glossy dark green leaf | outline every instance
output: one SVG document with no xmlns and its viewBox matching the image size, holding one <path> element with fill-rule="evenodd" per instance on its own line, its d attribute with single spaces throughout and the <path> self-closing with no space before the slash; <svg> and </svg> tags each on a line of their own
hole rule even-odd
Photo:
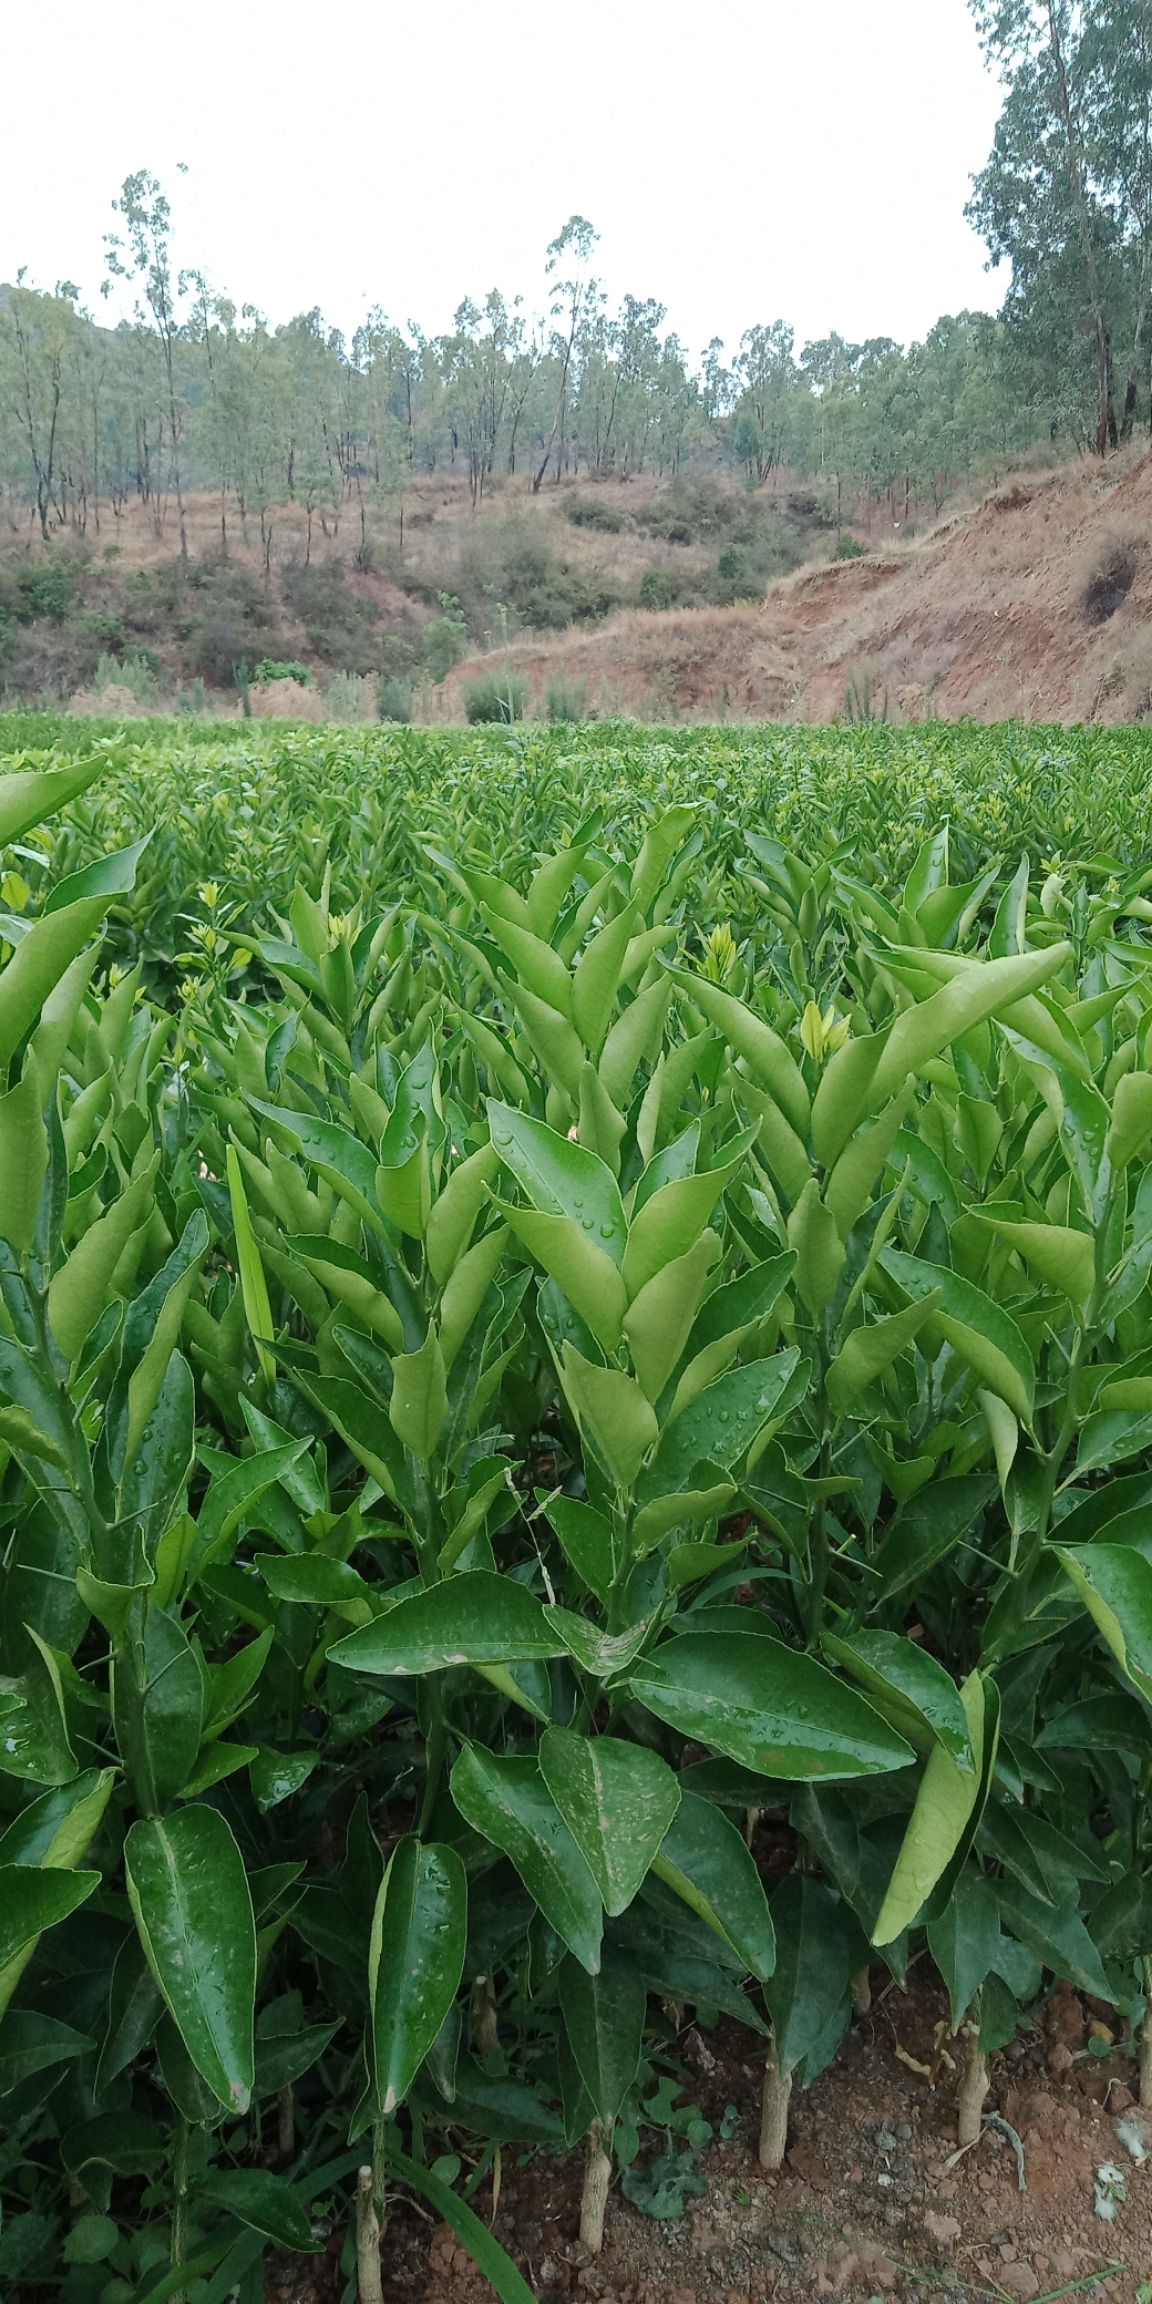
<svg viewBox="0 0 1152 2304">
<path fill-rule="evenodd" d="M 137 1820 L 124 1843 L 128 1895 L 150 1968 L 195 2067 L 226 2111 L 245 2112 L 251 2095 L 254 2073 L 253 2022 L 256 1975 L 256 1941 L 251 1899 L 241 1853 L 222 1813 L 202 1805 L 191 1805 L 164 1819 Z"/>
<path fill-rule="evenodd" d="M 619 1914 L 632 1902 L 680 1806 L 680 1792 L 674 1773 L 656 1753 L 614 1737 L 582 1735 L 565 1728 L 549 1728 L 540 1740 L 540 1766 L 544 1781 L 592 1873 L 609 1916 Z"/>
<path fill-rule="evenodd" d="M 629 1683 L 635 1697 L 679 1732 L 766 1776 L 846 1778 L 903 1767 L 913 1758 L 910 1747 L 866 1700 L 809 1657 L 751 1634 L 687 1632 L 666 1643 L 632 1670 Z"/>
<path fill-rule="evenodd" d="M 46 1929 L 52 1928 L 83 1904 L 100 1884 L 100 1872 L 90 1870 L 81 1871 L 48 1869 L 22 1865 L 0 1865 L 0 1974 Z"/>
<path fill-rule="evenodd" d="M 764 1982 L 773 1972 L 776 1951 L 773 1924 L 759 1871 L 740 1832 L 719 1807 L 686 1791 L 655 1859 L 655 1872 L 722 1937 L 753 1976 Z"/>
<path fill-rule="evenodd" d="M 406 2097 L 453 2004 L 463 1968 L 467 1933 L 467 1890 L 463 1864 L 454 1850 L 408 1837 L 400 1841 L 388 1863 L 376 1902 L 369 1955 L 372 2054 L 376 2103 L 381 2116 L 388 2117 Z"/>
<path fill-rule="evenodd" d="M 466 1746 L 450 1777 L 452 1797 L 465 1821 L 508 1856 L 543 1915 L 590 1975 L 599 1969 L 603 1916 L 603 1904 L 592 1872 L 554 1800 L 534 1759 L 499 1758 L 478 1746 Z"/>
<path fill-rule="evenodd" d="M 544 1606 L 521 1582 L 482 1570 L 463 1572 L 406 1597 L 330 1649 L 330 1660 L 351 1669 L 396 1676 L 440 1670 L 455 1665 L 499 1665 L 551 1658 L 564 1653 L 564 1642 L 551 1626 Z"/>
<path fill-rule="evenodd" d="M 567 2036 L 582 2080 L 599 2122 L 610 2129 L 621 2111 L 636 2077 L 642 2050 L 647 1994 L 640 1970 L 630 1957 L 607 1947 L 598 1973 L 591 1975 L 575 1960 L 566 1960 L 560 1972 L 560 2001 Z"/>
<path fill-rule="evenodd" d="M 306 2206 L 293 2184 L 285 2177 L 266 2170 L 211 2167 L 198 2187 L 210 2207 L 223 2209 L 245 2225 L 293 2252 L 314 2252 L 323 2246 L 322 2240 L 314 2239 Z"/>
</svg>

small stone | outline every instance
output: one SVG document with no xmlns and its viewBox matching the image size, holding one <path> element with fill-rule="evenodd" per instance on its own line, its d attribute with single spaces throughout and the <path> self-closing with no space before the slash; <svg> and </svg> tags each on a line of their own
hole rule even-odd
<svg viewBox="0 0 1152 2304">
<path fill-rule="evenodd" d="M 929 2235 L 942 2245 L 953 2242 L 959 2238 L 961 2231 L 960 2221 L 954 2217 L 940 2214 L 932 2210 L 927 2210 L 924 2217 L 924 2226 Z"/>
<path fill-rule="evenodd" d="M 894 2132 L 897 2139 L 903 2141 L 911 2140 L 913 2133 L 913 2129 L 910 2123 L 903 2123 L 896 2126 Z"/>
<path fill-rule="evenodd" d="M 999 2274 L 1000 2285 L 1011 2296 L 1020 2300 L 1020 2304 L 1029 2304 L 1040 2293 L 1040 2279 L 1031 2264 L 1019 2260 L 1015 2260 L 1002 2265 Z"/>
</svg>

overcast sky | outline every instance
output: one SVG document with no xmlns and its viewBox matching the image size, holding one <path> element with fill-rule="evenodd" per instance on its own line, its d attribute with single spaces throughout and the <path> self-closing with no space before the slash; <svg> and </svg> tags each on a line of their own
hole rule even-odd
<svg viewBox="0 0 1152 2304">
<path fill-rule="evenodd" d="M 0 281 L 25 264 L 35 285 L 70 278 L 97 304 L 111 201 L 128 171 L 149 166 L 172 194 L 177 258 L 277 322 L 313 305 L 349 331 L 370 304 L 439 331 L 462 297 L 498 285 L 540 308 L 545 247 L 572 211 L 587 214 L 601 235 L 596 265 L 614 302 L 625 292 L 658 297 L 693 355 L 716 333 L 733 348 L 746 326 L 784 316 L 802 340 L 821 335 L 919 337 L 943 311 L 999 304 L 1004 286 L 962 216 L 970 175 L 988 156 L 999 93 L 983 68 L 966 0 L 594 0 L 561 10 L 525 0 L 490 8 L 449 0 L 413 7 L 377 0 L 305 8 L 295 0 L 201 0 L 171 11 L 135 0 L 57 0 L 48 10 L 7 8 L 0 45 L 8 94 L 0 151 Z"/>
</svg>

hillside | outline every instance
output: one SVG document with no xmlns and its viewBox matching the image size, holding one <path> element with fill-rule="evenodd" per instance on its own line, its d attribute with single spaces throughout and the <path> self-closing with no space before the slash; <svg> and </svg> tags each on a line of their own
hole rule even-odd
<svg viewBox="0 0 1152 2304">
<path fill-rule="evenodd" d="M 1066 720 L 1143 718 L 1152 706 L 1152 452 L 1016 479 L 972 508 L 953 513 L 922 539 L 862 558 L 805 569 L 773 586 L 762 605 L 614 617 L 598 629 L 543 642 L 526 636 L 507 650 L 507 664 L 540 698 L 557 679 L 583 689 L 590 709 L 692 717 L 765 717 L 820 722 L 867 709 L 896 719 L 926 716 Z M 454 692 L 481 667 L 465 662 L 446 684 Z"/>
<path fill-rule="evenodd" d="M 420 477 L 384 513 L 362 523 L 353 504 L 322 522 L 300 505 L 229 522 L 224 556 L 218 505 L 204 496 L 188 503 L 189 562 L 179 562 L 172 508 L 137 505 L 46 547 L 25 531 L 0 547 L 0 682 L 9 701 L 59 701 L 115 713 L 164 708 L 239 714 L 236 667 L 295 663 L 308 680 L 257 685 L 255 711 L 315 719 L 375 717 L 383 680 L 391 708 L 431 722 L 464 718 L 466 685 L 482 676 L 523 681 L 529 714 L 826 721 L 870 714 L 891 718 L 1141 719 L 1152 707 L 1152 452 L 1015 475 L 982 501 L 953 511 L 921 538 L 897 529 L 889 503 L 874 504 L 840 536 L 819 488 L 782 473 L 753 492 L 719 476 L 609 483 L 581 480 L 533 495 L 524 481 L 506 482 L 473 508 L 463 478 Z"/>
</svg>

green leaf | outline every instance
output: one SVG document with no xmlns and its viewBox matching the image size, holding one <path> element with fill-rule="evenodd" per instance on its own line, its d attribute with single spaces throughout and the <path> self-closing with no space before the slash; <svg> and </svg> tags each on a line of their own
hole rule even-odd
<svg viewBox="0 0 1152 2304">
<path fill-rule="evenodd" d="M 799 1351 L 792 1349 L 729 1371 L 696 1395 L 663 1432 L 658 1451 L 640 1488 L 641 1502 L 683 1490 L 696 1466 L 705 1462 L 729 1471 L 740 1463 L 778 1407 L 800 1360 Z"/>
<path fill-rule="evenodd" d="M 163 1808 L 180 1793 L 197 1760 L 202 1736 L 204 1689 L 198 1658 L 176 1618 L 154 1606 L 147 1609 L 142 1636 L 116 1656 L 112 1670 L 112 1710 L 121 1758 L 131 1774 L 138 1804 L 149 1814 Z"/>
<path fill-rule="evenodd" d="M 840 2008 L 845 2026 L 850 2009 L 849 1984 L 856 1932 L 850 1915 L 823 1883 L 796 1868 L 775 1889 L 770 1906 L 776 1941 L 776 1964 L 764 1992 L 772 2021 L 780 2072 L 786 2076 L 815 2051 L 832 2013 Z"/>
<path fill-rule="evenodd" d="M 347 1563 L 318 1553 L 301 1555 L 257 1555 L 253 1563 L 272 1594 L 277 1600 L 332 1609 L 366 1599 L 370 1589 L 358 1572 Z"/>
<path fill-rule="evenodd" d="M 654 1410 L 635 1380 L 618 1370 L 596 1367 L 567 1343 L 563 1347 L 561 1374 L 564 1388 L 582 1430 L 588 1433 L 620 1490 L 631 1488 L 645 1456 L 658 1439 L 658 1425 Z"/>
<path fill-rule="evenodd" d="M 874 1111 L 901 1087 L 909 1072 L 922 1072 L 924 1066 L 984 1019 L 1007 1010 L 1048 981 L 1073 956 L 1070 944 L 1056 943 L 1044 951 L 982 962 L 970 962 L 941 989 L 902 1013 L 891 1028 L 872 1077 L 871 1104 Z"/>
<path fill-rule="evenodd" d="M 480 1746 L 465 1746 L 449 1780 L 453 1800 L 467 1823 L 508 1856 L 544 1917 L 590 1975 L 600 1968 L 603 1907 L 593 1874 L 554 1801 L 534 1758 L 497 1758 Z"/>
<path fill-rule="evenodd" d="M 329 1660 L 348 1668 L 393 1677 L 439 1670 L 456 1665 L 493 1665 L 546 1660 L 566 1652 L 541 1602 L 521 1582 L 486 1570 L 458 1573 L 426 1589 L 412 1593 L 329 1649 Z"/>
<path fill-rule="evenodd" d="M 463 1969 L 467 1931 L 467 1888 L 463 1864 L 452 1848 L 423 1844 L 410 1835 L 399 1842 L 390 1859 L 376 1899 L 369 1954 L 369 1979 L 374 2090 L 379 2116 L 388 2117 L 404 2101 L 453 2004 Z"/>
<path fill-rule="evenodd" d="M 539 1213 L 494 1199 L 494 1205 L 515 1236 L 557 1284 L 605 1351 L 614 1351 L 619 1342 L 627 1300 L 622 1276 L 603 1249 L 570 1217 Z"/>
<path fill-rule="evenodd" d="M 859 1395 L 886 1373 L 901 1351 L 911 1344 L 942 1299 L 937 1290 L 899 1312 L 851 1331 L 830 1365 L 826 1379 L 829 1401 L 836 1412 L 843 1415 L 853 1406 Z"/>
<path fill-rule="evenodd" d="M 623 1265 L 623 1275 L 630 1297 L 636 1297 L 648 1282 L 668 1264 L 685 1255 L 698 1241 L 727 1185 L 743 1164 L 751 1138 L 740 1139 L 736 1156 L 718 1167 L 666 1182 L 649 1195 L 633 1214 Z"/>
<path fill-rule="evenodd" d="M 774 1929 L 760 1875 L 741 1833 L 720 1808 L 687 1790 L 655 1860 L 654 1871 L 724 1940 L 753 1976 L 764 1982 L 773 1972 L 776 1953 Z"/>
<path fill-rule="evenodd" d="M 982 1475 L 935 1481 L 899 1509 L 881 1544 L 876 1561 L 886 1599 L 921 1581 L 938 1561 L 954 1550 L 997 1489 L 995 1480 Z"/>
<path fill-rule="evenodd" d="M 240 1850 L 223 1815 L 207 1806 L 191 1804 L 165 1819 L 141 1819 L 131 1826 L 125 1844 L 126 1879 L 130 1903 L 149 1966 L 194 2066 L 225 2109 L 240 2114 L 247 2110 L 254 2079 L 253 2013 L 256 1983 L 256 1938 L 251 1899 Z"/>
<path fill-rule="evenodd" d="M 210 2206 L 224 2209 L 242 2223 L 281 2246 L 298 2253 L 315 2252 L 324 2244 L 312 2236 L 311 2222 L 301 2196 L 288 2178 L 260 2169 L 222 2169 L 211 2165 L 196 2187 Z"/>
<path fill-rule="evenodd" d="M 657 1401 L 679 1362 L 699 1310 L 710 1272 L 721 1249 L 718 1237 L 707 1230 L 686 1253 L 665 1264 L 641 1288 L 624 1317 L 623 1330 L 641 1386 L 650 1400 Z"/>
<path fill-rule="evenodd" d="M 1098 1543 L 1077 1549 L 1060 1548 L 1060 1559 L 1100 1632 L 1123 1671 L 1146 1699 L 1152 1700 L 1152 1563 L 1131 1545 Z"/>
<path fill-rule="evenodd" d="M 621 1263 L 628 1235 L 627 1221 L 616 1178 L 595 1153 L 508 1105 L 490 1101 L 487 1108 L 492 1142 L 536 1209 L 547 1215 L 568 1217 L 617 1267 Z"/>
<path fill-rule="evenodd" d="M 28 1051 L 19 1083 L 0 1098 L 0 1174 L 4 1179 L 4 1195 L 0 1215 L 0 1235 L 20 1258 L 33 1246 L 43 1186 L 48 1166 L 48 1137 L 43 1115 L 45 1097 L 34 1055 Z"/>
<path fill-rule="evenodd" d="M 635 1698 L 679 1732 L 768 1777 L 845 1779 L 906 1766 L 912 1751 L 872 1706 L 811 1658 L 753 1634 L 687 1632 L 669 1641 L 635 1667 L 629 1681 Z"/>
<path fill-rule="evenodd" d="M 931 1318 L 935 1327 L 969 1365 L 986 1386 L 1002 1398 L 1022 1423 L 1031 1425 L 1035 1371 L 1033 1358 L 1015 1321 L 986 1294 L 950 1270 L 890 1248 L 881 1252 L 880 1265 L 914 1302 L 939 1291 L 939 1303 Z"/>
<path fill-rule="evenodd" d="M 1049 1967 L 1057 1978 L 1065 1978 L 1080 1989 L 1111 2004 L 1113 1992 L 1096 1947 L 1080 1915 L 1072 1908 L 1058 1910 L 1027 1895 L 1012 1879 L 1002 1879 L 997 1890 L 1002 1922 Z"/>
<path fill-rule="evenodd" d="M 242 1298 L 249 1331 L 260 1370 L 268 1383 L 275 1381 L 276 1363 L 264 1340 L 273 1337 L 274 1331 L 266 1279 L 251 1224 L 242 1174 L 235 1146 L 229 1143 L 226 1158 L 226 1170 L 241 1282 Z"/>
<path fill-rule="evenodd" d="M 611 1522 L 586 1502 L 558 1494 L 547 1501 L 546 1511 L 566 1556 L 582 1581 L 600 1602 L 606 1605 L 615 1577 L 615 1549 Z"/>
<path fill-rule="evenodd" d="M 576 1960 L 566 1960 L 559 1974 L 559 1996 L 565 2027 L 578 2069 L 598 2120 L 610 2130 L 619 2115 L 636 2078 L 642 2050 L 647 1994 L 639 1968 L 632 1959 L 610 1948 L 605 1951 L 598 1974 L 590 1975 Z"/>
<path fill-rule="evenodd" d="M 821 1313 L 835 1292 L 846 1260 L 846 1252 L 835 1217 L 822 1201 L 817 1180 L 810 1177 L 788 1218 L 787 1235 L 789 1246 L 796 1256 L 795 1285 L 803 1302 L 814 1318 Z"/>
<path fill-rule="evenodd" d="M 919 1750 L 927 1752 L 939 1743 L 962 1768 L 975 1766 L 969 1723 L 960 1690 L 941 1662 L 915 1642 L 891 1632 L 866 1630 L 849 1636 L 826 1635 L 823 1643 L 828 1656 L 854 1678 L 902 1735 Z"/>
<path fill-rule="evenodd" d="M 100 1872 L 47 1869 L 19 1864 L 0 1866 L 0 1973 L 5 1970 L 42 1932 L 65 1919 L 90 1897 L 100 1883 Z"/>
<path fill-rule="evenodd" d="M 0 847 L 20 840 L 25 833 L 79 796 L 108 765 L 107 759 L 90 755 L 61 767 L 34 771 L 13 771 L 0 777 Z"/>
<path fill-rule="evenodd" d="M 8 2010 L 0 2027 L 0 2096 L 34 2074 L 83 2055 L 96 2045 L 91 2038 L 61 2020 L 34 2010 L 18 2008 Z"/>
<path fill-rule="evenodd" d="M 434 1327 L 430 1326 L 418 1351 L 398 1356 L 393 1361 L 394 1385 L 390 1407 L 391 1422 L 400 1440 L 423 1463 L 428 1464 L 434 1455 L 447 1413 L 446 1376 L 439 1338 Z"/>
<path fill-rule="evenodd" d="M 957 2032 L 995 1962 L 1001 1939 L 995 1894 L 978 1871 L 967 1866 L 961 1873 L 942 1913 L 928 1923 L 927 1934 L 930 1951 L 948 1990 L 953 2033 Z"/>
<path fill-rule="evenodd" d="M 679 1806 L 681 1794 L 674 1773 L 660 1757 L 644 1747 L 609 1736 L 589 1736 L 553 1726 L 545 1731 L 539 1749 L 540 1768 L 547 1788 L 588 1865 L 610 1917 L 623 1912 L 637 1894 Z"/>
<path fill-rule="evenodd" d="M 1057 1287 L 1076 1305 L 1083 1305 L 1092 1293 L 1095 1277 L 1095 1244 L 1091 1234 L 1058 1224 L 1010 1221 L 978 1210 L 969 1213 L 993 1231 L 1028 1262 L 1042 1279 Z"/>
<path fill-rule="evenodd" d="M 96 896 L 39 918 L 22 938 L 0 976 L 0 1068 L 6 1067 L 25 1035 L 37 1021 L 51 993 L 88 941 L 101 921 L 110 899 Z"/>
<path fill-rule="evenodd" d="M 105 907 L 114 897 L 132 892 L 135 882 L 136 865 L 153 836 L 150 829 L 141 839 L 119 851 L 102 856 L 58 882 L 49 893 L 43 910 L 46 916 L 65 911 L 82 902 L 100 900 Z"/>
<path fill-rule="evenodd" d="M 960 1690 L 976 1765 L 959 1766 L 951 1752 L 939 1744 L 930 1752 L 890 1884 L 871 1936 L 877 1947 L 889 1944 L 909 1926 L 922 1909 L 956 1853 L 977 1803 L 981 1785 L 979 1769 L 984 1753 L 984 1683 L 978 1673 L 973 1673 Z"/>
</svg>

